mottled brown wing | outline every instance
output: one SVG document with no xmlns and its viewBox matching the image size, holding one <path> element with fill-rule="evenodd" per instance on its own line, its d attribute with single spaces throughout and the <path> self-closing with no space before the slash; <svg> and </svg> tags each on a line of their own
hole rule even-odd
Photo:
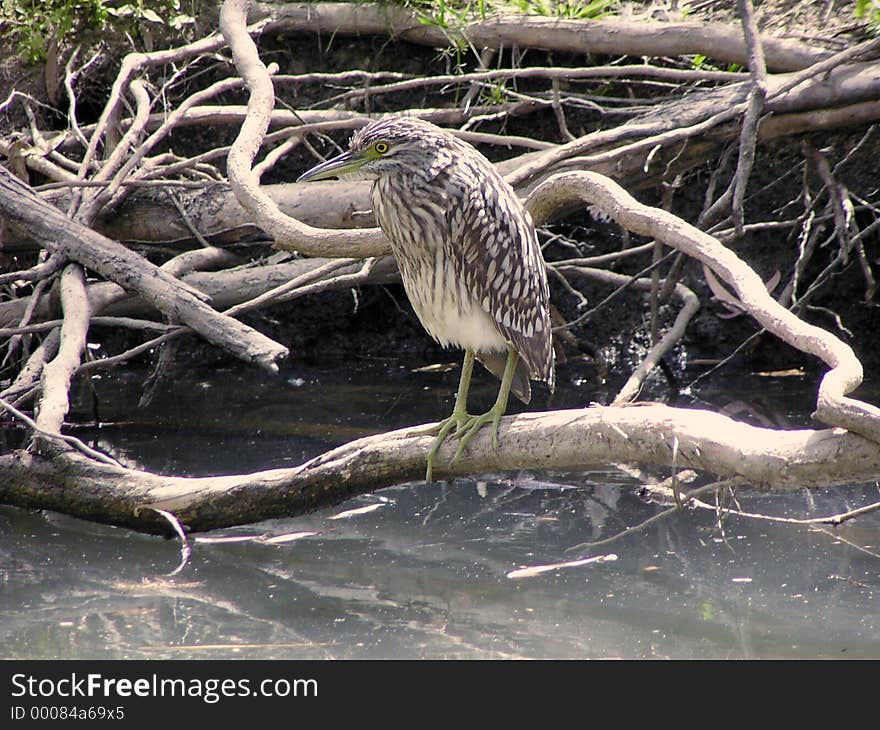
<svg viewBox="0 0 880 730">
<path fill-rule="evenodd" d="M 475 173 L 481 175 L 486 184 L 468 186 L 448 214 L 453 237 L 451 255 L 469 288 L 484 310 L 492 316 L 503 336 L 510 341 L 526 365 L 531 377 L 546 382 L 552 390 L 554 383 L 554 360 L 549 309 L 549 292 L 545 266 L 531 218 L 521 205 L 510 187 L 490 170 L 477 169 Z"/>
</svg>

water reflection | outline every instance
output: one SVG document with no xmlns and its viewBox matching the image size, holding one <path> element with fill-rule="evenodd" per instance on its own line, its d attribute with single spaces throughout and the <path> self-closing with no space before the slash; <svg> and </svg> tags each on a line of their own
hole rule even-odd
<svg viewBox="0 0 880 730">
<path fill-rule="evenodd" d="M 171 576 L 180 559 L 180 543 L 53 515 L 0 507 L 0 653 L 3 657 L 148 658 L 231 657 L 253 658 L 788 657 L 880 657 L 880 620 L 876 609 L 880 578 L 880 515 L 869 515 L 834 531 L 729 517 L 719 531 L 714 511 L 693 509 L 612 544 L 619 560 L 512 581 L 504 576 L 515 567 L 565 560 L 565 547 L 609 536 L 658 512 L 640 493 L 643 476 L 610 469 L 585 473 L 519 473 L 443 483 L 402 485 L 305 516 L 218 531 L 221 536 L 315 534 L 276 544 L 260 541 L 191 543 L 192 552 L 183 571 Z M 137 411 L 138 383 L 107 378 L 94 384 L 102 428 L 78 430 L 128 463 L 172 473 L 221 473 L 291 465 L 350 437 L 429 419 L 448 411 L 457 373 L 449 373 L 449 390 L 437 387 L 438 374 L 401 373 L 399 379 L 368 370 L 339 381 L 330 373 L 302 372 L 283 388 L 246 370 L 233 370 L 190 382 L 175 381 L 149 409 Z M 879 499 L 876 485 L 775 495 L 740 489 L 739 502 L 745 511 L 796 516 L 831 514 Z M 772 388 L 761 389 L 777 415 L 795 421 L 805 416 L 786 411 L 785 384 L 776 384 L 782 397 L 774 401 Z M 92 398 L 84 397 L 75 417 L 89 421 Z M 340 512 L 377 504 L 382 506 L 333 520 Z M 582 397 L 563 388 L 562 399 Z M 482 397 L 495 397 L 488 381 Z"/>
</svg>

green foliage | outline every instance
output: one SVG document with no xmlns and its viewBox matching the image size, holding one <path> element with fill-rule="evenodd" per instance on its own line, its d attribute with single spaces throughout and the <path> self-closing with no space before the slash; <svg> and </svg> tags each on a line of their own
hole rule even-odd
<svg viewBox="0 0 880 730">
<path fill-rule="evenodd" d="M 416 11 L 420 23 L 439 27 L 448 30 L 451 26 L 462 25 L 468 22 L 474 11 L 473 6 L 477 3 L 468 2 L 452 2 L 448 3 L 444 0 L 437 2 L 425 2 L 420 0 L 410 3 L 405 3 Z M 485 5 L 480 1 L 478 10 L 485 11 Z"/>
<path fill-rule="evenodd" d="M 744 65 L 737 63 L 731 63 L 725 68 L 710 63 L 707 56 L 702 54 L 695 54 L 692 58 L 692 66 L 694 70 L 721 71 L 726 71 L 730 73 L 737 73 L 745 70 Z"/>
<path fill-rule="evenodd" d="M 480 101 L 486 105 L 500 105 L 505 101 L 506 97 L 505 93 L 506 91 L 504 83 L 497 83 L 489 86 L 482 92 Z"/>
<path fill-rule="evenodd" d="M 571 19 L 596 19 L 608 15 L 611 9 L 619 4 L 619 0 L 417 0 L 402 0 L 397 3 L 416 12 L 418 21 L 422 24 L 441 28 L 446 31 L 462 27 L 475 20 L 486 20 L 490 15 L 515 12 L 526 14 L 559 17 Z M 450 32 L 448 54 L 454 57 L 454 66 L 458 69 L 462 68 L 467 47 L 463 39 Z"/>
<path fill-rule="evenodd" d="M 470 21 L 477 19 L 485 20 L 489 15 L 506 12 L 518 12 L 531 15 L 549 16 L 574 19 L 596 19 L 608 15 L 621 0 L 404 0 L 401 4 L 418 12 L 420 23 L 446 28 L 463 25 Z"/>
<path fill-rule="evenodd" d="M 554 16 L 571 19 L 596 19 L 606 16 L 618 4 L 620 0 L 593 0 L 588 2 L 581 0 L 512 0 L 512 4 L 523 13 L 548 16 Z"/>
<path fill-rule="evenodd" d="M 869 27 L 874 34 L 880 34 L 880 0 L 856 0 L 854 14 L 856 18 L 867 20 Z"/>
<path fill-rule="evenodd" d="M 54 37 L 60 42 L 90 32 L 135 33 L 139 22 L 146 22 L 178 29 L 193 22 L 193 18 L 180 11 L 180 0 L 31 0 L 27 3 L 20 0 L 0 0 L 0 30 L 4 37 L 11 39 L 16 50 L 32 64 L 45 61 L 50 40 Z"/>
</svg>

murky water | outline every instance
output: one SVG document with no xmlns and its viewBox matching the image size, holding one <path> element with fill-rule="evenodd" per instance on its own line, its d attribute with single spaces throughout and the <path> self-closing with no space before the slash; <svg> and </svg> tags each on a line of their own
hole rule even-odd
<svg viewBox="0 0 880 730">
<path fill-rule="evenodd" d="M 11 658 L 599 658 L 880 657 L 880 512 L 831 530 L 728 517 L 719 530 L 714 510 L 685 511 L 602 549 L 618 560 L 549 572 L 519 580 L 506 577 L 512 568 L 564 561 L 566 547 L 612 535 L 660 510 L 642 498 L 639 485 L 668 475 L 638 475 L 611 468 L 587 473 L 513 473 L 445 483 L 402 485 L 305 516 L 222 530 L 209 536 L 316 534 L 289 541 L 195 542 L 183 568 L 179 542 L 88 523 L 56 514 L 0 507 L 0 657 Z M 176 374 L 152 406 L 138 410 L 139 381 L 107 376 L 95 383 L 96 399 L 84 392 L 76 418 L 90 420 L 95 402 L 103 428 L 75 431 L 132 465 L 175 474 L 213 474 L 288 466 L 358 435 L 438 418 L 451 408 L 457 373 L 410 373 L 388 363 L 376 363 L 342 379 L 330 372 L 299 370 L 278 381 L 246 368 L 216 372 L 205 378 Z M 880 499 L 876 484 L 775 495 L 741 488 L 738 505 L 745 511 L 799 517 L 831 514 Z M 700 393 L 716 406 L 760 409 L 760 417 L 797 424 L 806 417 L 787 404 L 803 402 L 812 389 L 795 378 L 763 382 L 759 399 L 732 385 L 729 393 Z M 564 385 L 554 404 L 567 406 L 595 399 L 595 393 Z M 490 404 L 496 385 L 480 377 L 474 400 Z M 371 505 L 377 508 L 334 520 L 340 512 Z"/>
</svg>

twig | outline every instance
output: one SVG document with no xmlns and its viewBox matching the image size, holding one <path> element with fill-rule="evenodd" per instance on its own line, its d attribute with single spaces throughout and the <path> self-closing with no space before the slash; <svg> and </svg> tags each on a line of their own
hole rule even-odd
<svg viewBox="0 0 880 730">
<path fill-rule="evenodd" d="M 158 514 L 166 520 L 180 539 L 181 543 L 181 558 L 176 568 L 166 575 L 173 576 L 179 573 L 183 570 L 187 563 L 191 554 L 191 549 L 185 532 L 179 521 L 175 515 L 169 511 L 153 507 L 148 507 L 154 512 Z"/>
<path fill-rule="evenodd" d="M 165 180 L 141 179 L 124 180 L 119 183 L 120 188 L 128 187 L 137 188 L 185 188 L 194 189 L 203 188 L 216 183 L 217 181 Z M 37 186 L 33 189 L 41 192 L 65 188 L 71 189 L 82 188 L 106 188 L 110 185 L 110 181 L 77 180 L 73 179 L 60 182 L 49 183 Z M 173 170 L 163 169 L 153 173 L 156 176 L 167 174 L 191 167 L 195 158 L 190 158 Z M 203 159 L 212 157 L 219 157 L 223 154 L 209 155 L 207 152 Z"/>
<path fill-rule="evenodd" d="M 69 213 L 76 213 L 76 218 L 87 225 L 91 225 L 103 206 L 118 188 L 120 179 L 125 178 L 121 171 L 129 169 L 126 155 L 136 155 L 137 144 L 144 132 L 150 109 L 150 98 L 145 85 L 141 80 L 133 80 L 130 85 L 130 90 L 136 101 L 136 117 L 99 171 L 92 179 L 99 181 L 111 181 L 107 188 L 100 188 L 96 194 L 92 195 L 76 209 L 69 209 Z M 78 203 L 79 195 L 75 194 L 71 201 L 71 206 Z"/>
<path fill-rule="evenodd" d="M 524 567 L 519 568 L 508 572 L 505 576 L 510 579 L 520 579 L 534 576 L 545 572 L 576 567 L 580 567 L 591 564 L 610 562 L 617 560 L 618 556 L 614 554 L 593 556 L 582 559 L 557 563 Z"/>
<path fill-rule="evenodd" d="M 619 251 L 587 257 L 568 259 L 564 259 L 552 262 L 553 266 L 565 266 L 563 265 L 589 267 L 615 261 L 632 256 L 653 251 L 655 247 L 655 242 L 651 242 L 641 245 L 623 249 Z"/>
<path fill-rule="evenodd" d="M 613 405 L 622 405 L 633 400 L 637 395 L 648 375 L 660 362 L 665 354 L 670 351 L 683 337 L 688 324 L 699 309 L 700 305 L 699 298 L 688 288 L 679 282 L 674 290 L 683 301 L 683 305 L 677 315 L 673 324 L 659 341 L 655 341 L 651 348 L 614 398 Z"/>
<path fill-rule="evenodd" d="M 802 70 L 792 74 L 767 94 L 766 101 L 770 102 L 784 95 L 809 79 L 826 73 L 837 67 L 861 58 L 870 56 L 880 51 L 880 38 L 874 38 L 841 51 Z"/>
<path fill-rule="evenodd" d="M 172 203 L 187 228 L 193 235 L 198 242 L 206 249 L 214 249 L 212 245 L 202 234 L 196 227 L 188 214 L 181 205 L 173 192 L 169 188 L 164 188 L 167 197 Z M 174 274 L 179 277 L 179 274 Z"/>
<path fill-rule="evenodd" d="M 560 271 L 569 271 L 613 281 L 619 287 L 589 310 L 581 314 L 577 318 L 562 325 L 554 327 L 554 331 L 561 329 L 570 329 L 587 320 L 632 286 L 640 286 L 639 282 L 644 276 L 676 254 L 676 251 L 671 251 L 662 258 L 646 267 L 632 276 L 628 276 L 617 274 L 600 269 L 592 269 L 588 267 L 578 266 L 569 267 L 556 264 L 555 268 Z M 649 286 L 651 282 L 647 281 L 643 282 Z"/>
<path fill-rule="evenodd" d="M 99 370 L 105 370 L 127 361 L 139 355 L 153 350 L 157 347 L 164 344 L 181 335 L 191 333 L 191 329 L 185 326 L 164 325 L 170 329 L 161 335 L 124 351 L 114 356 L 92 360 L 81 365 L 77 370 L 77 374 Z"/>
<path fill-rule="evenodd" d="M 15 281 L 34 281 L 47 278 L 61 270 L 66 262 L 66 257 L 60 255 L 52 254 L 45 260 L 26 270 L 9 272 L 0 275 L 0 285 Z"/>
<path fill-rule="evenodd" d="M 799 518 L 781 517 L 757 513 L 752 513 L 730 508 L 725 509 L 725 514 L 755 519 L 788 524 L 805 525 L 816 525 L 829 524 L 835 526 L 839 525 L 854 518 L 880 510 L 880 501 L 854 509 L 832 515 L 815 518 Z M 696 500 L 694 505 L 706 509 L 716 509 L 712 505 Z"/>
<path fill-rule="evenodd" d="M 356 99 L 368 93 L 372 96 L 411 90 L 428 86 L 442 86 L 473 83 L 490 83 L 513 79 L 517 80 L 538 78 L 553 81 L 582 81 L 596 79 L 661 79 L 679 83 L 709 81 L 740 81 L 743 74 L 723 71 L 712 71 L 676 69 L 640 64 L 615 66 L 611 65 L 575 68 L 533 67 L 489 70 L 460 74 L 429 76 L 369 87 L 369 92 L 363 89 L 355 89 L 326 99 L 321 103 L 329 105 Z"/>
<path fill-rule="evenodd" d="M 708 492 L 714 492 L 729 486 L 736 480 L 725 479 L 690 490 L 681 499 L 681 506 L 677 505 L 656 514 L 636 525 L 628 528 L 610 537 L 598 541 L 586 542 L 575 545 L 565 549 L 565 554 L 577 553 L 602 547 L 617 541 L 635 533 L 642 531 L 662 520 L 667 518 L 674 514 L 680 513 L 682 508 L 688 506 L 692 501 L 696 503 L 696 498 Z"/>
<path fill-rule="evenodd" d="M 563 108 L 560 99 L 560 85 L 558 79 L 554 79 L 551 86 L 552 90 L 552 107 L 558 126 L 560 135 L 563 140 L 567 142 L 576 139 L 570 131 L 567 125 Z"/>
<path fill-rule="evenodd" d="M 759 118 L 762 112 L 767 91 L 767 75 L 762 42 L 758 31 L 751 0 L 738 0 L 738 6 L 748 50 L 752 86 L 749 93 L 748 105 L 742 125 L 740 137 L 739 158 L 733 184 L 731 214 L 737 234 L 742 235 L 744 222 L 743 203 L 754 160 Z"/>
<path fill-rule="evenodd" d="M 76 97 L 74 86 L 79 75 L 83 73 L 94 63 L 100 59 L 100 51 L 96 51 L 86 63 L 74 70 L 73 66 L 78 55 L 79 50 L 78 46 L 71 55 L 65 67 L 64 85 L 67 93 L 68 101 L 68 110 L 67 115 L 69 127 L 85 149 L 88 147 L 88 141 L 82 131 L 79 124 L 76 113 Z"/>
<path fill-rule="evenodd" d="M 93 316 L 90 321 L 91 325 L 118 328 L 122 327 L 137 330 L 147 330 L 166 331 L 173 326 L 155 321 L 116 316 Z M 6 337 L 18 334 L 47 332 L 61 326 L 63 320 L 55 319 L 21 327 L 7 328 L 0 328 L 0 337 Z"/>
<path fill-rule="evenodd" d="M 229 308 L 224 313 L 229 316 L 236 316 L 244 312 L 253 310 L 267 303 L 278 303 L 285 301 L 284 296 L 321 277 L 336 270 L 349 266 L 357 260 L 354 259 L 334 259 L 292 280 L 263 293 L 256 297 Z"/>
<path fill-rule="evenodd" d="M 744 350 L 748 347 L 756 340 L 767 332 L 765 328 L 761 328 L 750 335 L 744 340 L 727 355 L 705 372 L 692 379 L 685 388 L 685 390 L 690 390 L 701 381 L 707 378 L 730 362 L 736 355 Z"/>
<path fill-rule="evenodd" d="M 0 397 L 0 408 L 4 409 L 23 422 L 37 434 L 45 438 L 62 442 L 74 448 L 89 457 L 103 463 L 121 467 L 119 462 L 108 455 L 93 449 L 76 437 L 46 430 L 42 428 L 31 418 L 4 399 Z"/>
<path fill-rule="evenodd" d="M 49 278 L 44 278 L 39 280 L 28 298 L 27 304 L 18 324 L 17 328 L 22 328 L 27 326 L 43 294 L 43 292 L 49 282 Z M 13 358 L 21 343 L 21 336 L 15 333 L 7 344 L 6 353 L 1 364 L 4 365 Z"/>
<path fill-rule="evenodd" d="M 25 364 L 19 371 L 11 385 L 0 392 L 0 397 L 13 400 L 13 405 L 18 405 L 25 399 L 22 394 L 35 390 L 46 362 L 54 358 L 57 353 L 60 340 L 60 328 L 56 326 L 43 340 L 30 356 Z"/>
<path fill-rule="evenodd" d="M 554 275 L 566 291 L 574 297 L 577 301 L 577 309 L 581 310 L 589 305 L 589 300 L 578 290 L 571 284 L 555 263 L 548 263 L 547 268 L 548 272 Z"/>
<path fill-rule="evenodd" d="M 274 148 L 268 153 L 264 157 L 262 161 L 253 167 L 253 173 L 260 180 L 266 172 L 272 169 L 277 162 L 297 147 L 304 139 L 300 132 L 293 132 L 279 145 Z"/>
<path fill-rule="evenodd" d="M 856 226 L 853 208 L 849 193 L 836 179 L 826 156 L 821 152 L 805 144 L 805 149 L 815 164 L 816 170 L 823 181 L 828 192 L 829 200 L 835 218 L 835 232 L 839 245 L 839 254 L 834 261 L 846 266 L 850 250 L 855 249 L 866 284 L 865 301 L 871 300 L 877 287 L 876 281 L 867 258 L 861 241 L 863 237 Z"/>
</svg>

